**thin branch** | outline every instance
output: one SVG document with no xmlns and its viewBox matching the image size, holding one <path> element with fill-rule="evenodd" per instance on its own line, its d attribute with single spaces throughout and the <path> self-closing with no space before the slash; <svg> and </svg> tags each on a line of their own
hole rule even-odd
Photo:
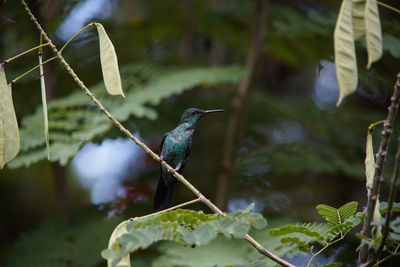
<svg viewBox="0 0 400 267">
<path fill-rule="evenodd" d="M 315 253 L 311 253 L 313 254 L 306 266 L 307 267 L 309 267 L 316 256 L 317 256 L 321 253 L 327 248 L 337 242 L 343 239 L 345 236 L 342 235 L 341 237 L 337 239 L 332 242 L 327 243 L 326 245 L 317 252 Z"/>
<path fill-rule="evenodd" d="M 49 44 L 58 59 L 63 66 L 72 77 L 79 87 L 84 90 L 85 94 L 90 98 L 93 103 L 97 105 L 99 109 L 118 129 L 139 146 L 149 155 L 155 160 L 157 161 L 175 177 L 197 196 L 200 200 L 202 202 L 215 212 L 221 214 L 225 214 L 216 206 L 191 184 L 181 175 L 174 170 L 174 168 L 169 165 L 143 143 L 128 131 L 103 105 L 90 91 L 79 78 L 63 57 L 36 19 L 25 2 L 24 0 L 20 0 L 25 9 L 25 10 L 32 21 L 43 37 Z M 296 267 L 265 248 L 250 236 L 246 234 L 245 239 L 262 254 L 274 261 L 284 266 Z"/>
<path fill-rule="evenodd" d="M 73 39 L 81 33 L 90 27 L 95 26 L 95 23 L 91 23 L 87 25 L 76 33 L 70 38 L 69 39 L 59 51 L 61 54 L 62 52 Z"/>
<path fill-rule="evenodd" d="M 388 114 L 386 120 L 385 120 L 383 129 L 381 133 L 381 139 L 379 149 L 376 157 L 375 170 L 374 177 L 370 193 L 368 196 L 366 211 L 366 215 L 365 217 L 361 234 L 368 237 L 372 237 L 372 227 L 371 225 L 375 208 L 376 202 L 379 196 L 380 188 L 384 180 L 383 175 L 383 170 L 390 141 L 390 138 L 399 107 L 400 89 L 400 72 L 397 76 L 397 79 L 391 99 L 391 103 L 388 109 Z M 368 249 L 369 249 L 367 244 L 363 244 L 360 249 L 358 263 L 358 265 L 362 265 L 365 263 L 369 262 L 368 257 L 369 255 L 371 258 L 371 253 L 368 253 Z"/>
<path fill-rule="evenodd" d="M 201 202 L 201 199 L 199 198 L 197 198 L 190 201 L 185 202 L 169 208 L 153 213 L 138 217 L 133 217 L 128 220 L 130 221 L 147 218 L 153 216 L 157 215 L 173 210 L 189 205 L 197 202 Z"/>
<path fill-rule="evenodd" d="M 393 203 L 395 199 L 397 188 L 397 184 L 400 173 L 400 135 L 398 138 L 398 146 L 395 161 L 394 169 L 390 184 L 389 195 L 387 201 L 388 205 L 387 210 L 385 217 L 385 223 L 383 229 L 382 238 L 379 245 L 378 249 L 375 254 L 374 258 L 376 261 L 379 257 L 379 255 L 383 250 L 384 246 L 386 245 L 386 241 L 388 237 L 390 229 L 390 223 L 392 218 L 393 212 Z"/>
<path fill-rule="evenodd" d="M 51 61 L 57 58 L 56 56 L 53 57 L 37 65 L 24 73 L 13 80 L 12 79 L 11 84 L 14 84 L 20 79 L 32 72 L 38 68 Z"/>
<path fill-rule="evenodd" d="M 41 48 L 49 45 L 49 43 L 44 43 L 46 44 L 41 44 L 37 46 L 25 51 L 21 53 L 16 55 L 16 56 L 9 58 L 5 60 L 4 61 L 2 64 L 5 65 L 20 57 L 33 51 L 37 49 L 41 49 Z"/>
<path fill-rule="evenodd" d="M 377 1 L 377 4 L 382 6 L 395 12 L 399 14 L 400 14 L 400 10 L 395 8 L 394 7 L 379 1 Z"/>
<path fill-rule="evenodd" d="M 375 122 L 371 124 L 370 125 L 368 128 L 368 132 L 371 133 L 374 131 L 377 126 L 384 123 L 385 121 L 386 120 L 382 120 Z"/>
</svg>

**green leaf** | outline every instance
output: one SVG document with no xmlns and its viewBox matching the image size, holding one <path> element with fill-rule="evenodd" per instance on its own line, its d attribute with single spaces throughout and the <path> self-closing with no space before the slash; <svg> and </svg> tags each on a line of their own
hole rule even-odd
<svg viewBox="0 0 400 267">
<path fill-rule="evenodd" d="M 382 55 L 382 33 L 379 14 L 377 2 L 376 0 L 366 0 L 365 15 L 366 42 L 367 47 L 368 57 L 367 70 L 371 67 L 372 63 L 380 59 Z"/>
<path fill-rule="evenodd" d="M 352 217 L 353 217 L 357 210 L 358 204 L 358 202 L 357 201 L 353 201 L 347 203 L 338 209 L 341 218 L 340 219 L 341 223 L 342 222 Z"/>
<path fill-rule="evenodd" d="M 223 216 L 216 214 L 207 214 L 190 210 L 179 209 L 175 210 L 135 219 L 123 223 L 124 230 L 122 233 L 115 230 L 109 243 L 109 248 L 101 253 L 113 267 L 131 253 L 141 248 L 144 249 L 153 244 L 161 240 L 168 240 L 176 242 L 186 246 L 198 245 L 205 245 L 216 238 L 218 234 L 222 234 L 228 238 L 242 238 L 248 233 L 251 228 L 265 227 L 266 223 L 261 214 L 257 214 L 244 210 L 240 210 L 234 213 Z"/>
<path fill-rule="evenodd" d="M 390 222 L 390 227 L 393 231 L 394 233 L 399 234 L 400 234 L 400 217 L 397 217 L 397 218 Z"/>
<path fill-rule="evenodd" d="M 365 21 L 364 17 L 365 11 L 365 4 L 366 6 L 365 0 L 352 0 L 352 20 L 354 39 L 358 40 L 365 35 Z"/>
<path fill-rule="evenodd" d="M 366 147 L 365 169 L 366 181 L 366 186 L 368 195 L 369 195 L 371 190 L 374 177 L 375 169 L 375 160 L 373 150 L 373 144 L 372 133 L 369 132 L 367 136 Z"/>
<path fill-rule="evenodd" d="M 340 92 L 337 104 L 338 105 L 342 102 L 343 98 L 352 93 L 356 90 L 358 79 L 355 49 L 352 22 L 352 0 L 343 0 L 337 21 L 334 33 L 334 40 L 335 60 L 338 84 Z"/>
<path fill-rule="evenodd" d="M 12 85 L 8 86 L 6 78 L 4 69 L 2 65 L 0 65 L 0 169 L 2 169 L 5 164 L 11 160 L 18 154 L 20 147 L 19 130 L 15 112 L 12 99 L 12 90 L 11 86 Z"/>
<path fill-rule="evenodd" d="M 387 212 L 388 208 L 388 203 L 386 202 L 380 202 L 380 207 L 379 207 L 381 215 L 383 215 Z M 395 212 L 400 212 L 400 203 L 398 202 L 394 202 L 393 204 L 392 211 Z"/>
<path fill-rule="evenodd" d="M 339 218 L 337 209 L 333 207 L 323 204 L 319 204 L 316 208 L 319 214 L 327 221 L 328 225 L 332 227 L 337 225 L 341 223 L 339 223 Z"/>
<path fill-rule="evenodd" d="M 120 74 L 118 64 L 117 56 L 113 45 L 111 41 L 105 31 L 104 27 L 99 23 L 95 23 L 98 31 L 100 47 L 100 57 L 104 83 L 109 94 L 114 95 L 122 95 L 124 98 L 125 96 L 122 89 Z"/>
<path fill-rule="evenodd" d="M 348 203 L 347 203 L 338 209 L 335 208 L 324 204 L 317 205 L 316 209 L 317 209 L 318 213 L 325 219 L 330 227 L 332 227 L 343 224 L 346 220 L 354 216 L 355 212 L 357 211 L 358 203 L 359 202 L 353 201 Z"/>
<path fill-rule="evenodd" d="M 325 238 L 318 232 L 312 229 L 312 227 L 309 227 L 297 225 L 287 225 L 277 228 L 271 229 L 268 233 L 272 236 L 279 236 L 296 233 L 308 236 L 314 238 L 315 238 L 321 241 L 325 240 Z"/>
</svg>

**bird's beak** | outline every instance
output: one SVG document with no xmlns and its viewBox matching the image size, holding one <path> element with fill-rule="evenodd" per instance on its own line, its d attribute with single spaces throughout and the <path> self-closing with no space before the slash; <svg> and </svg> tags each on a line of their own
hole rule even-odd
<svg viewBox="0 0 400 267">
<path fill-rule="evenodd" d="M 216 112 L 222 112 L 225 110 L 223 109 L 217 109 L 213 110 L 206 110 L 205 109 L 204 114 Z"/>
</svg>

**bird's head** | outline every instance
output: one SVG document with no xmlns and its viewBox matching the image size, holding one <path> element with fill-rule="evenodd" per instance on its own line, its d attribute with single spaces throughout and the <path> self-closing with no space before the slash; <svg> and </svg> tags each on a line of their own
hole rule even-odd
<svg viewBox="0 0 400 267">
<path fill-rule="evenodd" d="M 205 110 L 194 108 L 189 108 L 184 111 L 184 112 L 181 119 L 181 123 L 187 123 L 193 126 L 195 126 L 202 116 L 206 114 L 216 112 L 220 112 L 224 111 L 223 109 L 209 110 Z"/>
</svg>

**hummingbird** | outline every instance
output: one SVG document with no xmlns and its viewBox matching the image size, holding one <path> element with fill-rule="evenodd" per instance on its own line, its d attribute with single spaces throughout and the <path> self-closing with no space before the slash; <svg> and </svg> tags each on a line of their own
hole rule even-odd
<svg viewBox="0 0 400 267">
<path fill-rule="evenodd" d="M 205 110 L 194 108 L 187 108 L 184 112 L 178 125 L 175 129 L 169 132 L 165 133 L 162 139 L 161 146 L 160 158 L 166 162 L 177 171 L 176 172 L 181 173 L 186 164 L 189 157 L 192 144 L 192 137 L 195 129 L 200 119 L 206 114 L 224 111 L 223 109 Z M 173 191 L 176 184 L 177 180 L 167 169 L 161 166 L 161 173 L 154 199 L 154 209 L 166 209 L 169 207 Z"/>
</svg>

